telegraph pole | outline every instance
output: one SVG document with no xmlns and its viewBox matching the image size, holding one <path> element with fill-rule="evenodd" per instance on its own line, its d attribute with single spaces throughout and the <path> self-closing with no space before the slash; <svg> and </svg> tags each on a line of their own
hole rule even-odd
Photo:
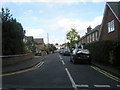
<svg viewBox="0 0 120 90">
<path fill-rule="evenodd" d="M 47 32 L 47 42 L 49 45 L 49 34 Z"/>
<path fill-rule="evenodd" d="M 46 47 L 49 47 L 49 34 L 47 32 L 47 44 L 48 46 Z"/>
</svg>

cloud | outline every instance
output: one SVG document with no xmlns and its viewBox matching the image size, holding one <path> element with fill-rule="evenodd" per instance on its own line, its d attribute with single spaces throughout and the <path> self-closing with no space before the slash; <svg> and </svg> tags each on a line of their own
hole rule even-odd
<svg viewBox="0 0 120 90">
<path fill-rule="evenodd" d="M 65 43 L 65 37 L 61 37 L 59 38 L 55 36 L 50 36 L 49 38 L 49 42 L 54 44 L 58 43 L 61 44 Z"/>
<path fill-rule="evenodd" d="M 67 32 L 71 30 L 71 28 L 75 28 L 77 31 L 78 33 L 79 31 L 80 36 L 83 36 L 85 34 L 87 27 L 91 26 L 93 28 L 100 24 L 101 24 L 102 20 L 102 17 L 104 16 L 100 15 L 102 16 L 98 16 L 93 19 L 94 20 L 88 21 L 80 19 L 76 19 L 62 18 L 57 21 L 55 22 L 57 22 L 56 25 L 53 25 L 56 27 L 60 30 L 62 30 L 67 33 Z"/>
<path fill-rule="evenodd" d="M 24 15 L 28 15 L 33 14 L 33 10 L 30 9 L 23 12 Z"/>
<path fill-rule="evenodd" d="M 26 36 L 33 36 L 35 38 L 40 38 L 41 36 L 44 32 L 44 30 L 42 29 L 27 29 L 26 32 Z"/>
<path fill-rule="evenodd" d="M 96 17 L 95 17 L 92 22 L 91 26 L 94 27 L 99 24 L 103 23 L 102 22 L 103 15 L 100 16 Z"/>
<path fill-rule="evenodd" d="M 97 25 L 101 24 L 102 20 L 102 16 L 103 18 L 102 14 L 101 16 L 98 16 L 93 19 L 94 20 L 88 21 L 80 19 L 76 19 L 62 18 L 63 17 L 52 20 L 57 23 L 53 23 L 49 24 L 49 30 L 51 30 L 49 34 L 49 36 L 50 40 L 49 38 L 50 43 L 54 43 L 54 44 L 58 42 L 60 43 L 58 44 L 61 44 L 65 42 L 65 36 L 67 32 L 71 30 L 71 28 L 75 28 L 81 37 L 86 34 L 84 33 L 87 32 L 87 27 L 89 27 L 91 25 L 92 28 L 96 27 Z M 43 29 L 39 28 L 41 29 L 27 29 L 26 31 L 26 35 L 29 36 L 33 36 L 35 38 L 44 38 L 45 43 L 47 43 L 46 37 L 46 33 L 49 33 L 46 31 L 42 28 Z M 52 33 L 53 32 L 58 32 L 58 29 L 61 35 L 60 36 L 56 34 Z M 53 30 L 55 31 L 52 31 Z"/>
</svg>

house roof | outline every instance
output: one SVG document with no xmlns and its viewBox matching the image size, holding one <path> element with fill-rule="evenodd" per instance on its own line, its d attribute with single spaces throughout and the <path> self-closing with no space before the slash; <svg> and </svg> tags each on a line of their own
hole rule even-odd
<svg viewBox="0 0 120 90">
<path fill-rule="evenodd" d="M 98 25 L 88 33 L 85 35 L 88 35 L 95 32 L 95 31 L 99 31 L 101 26 L 102 25 Z"/>
<path fill-rule="evenodd" d="M 25 39 L 31 42 L 33 42 L 34 41 L 33 36 L 25 36 Z"/>
<path fill-rule="evenodd" d="M 38 43 L 36 44 L 44 44 L 44 42 L 43 38 L 37 38 L 33 40 L 36 42 Z"/>
<path fill-rule="evenodd" d="M 106 3 L 107 5 L 115 16 L 118 20 L 120 23 L 120 2 L 108 2 Z"/>
<path fill-rule="evenodd" d="M 100 30 L 101 25 L 98 25 L 88 33 L 85 34 L 85 35 L 80 38 L 80 40 L 84 38 L 90 34 L 91 34 L 97 31 L 101 31 Z"/>
</svg>

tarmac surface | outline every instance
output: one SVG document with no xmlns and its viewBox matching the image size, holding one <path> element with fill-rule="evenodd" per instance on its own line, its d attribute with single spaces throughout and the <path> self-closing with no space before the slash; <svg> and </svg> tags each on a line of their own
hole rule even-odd
<svg viewBox="0 0 120 90">
<path fill-rule="evenodd" d="M 19 63 L 17 63 L 14 65 L 2 67 L 2 73 L 6 73 L 13 72 L 26 69 L 34 66 L 40 62 L 45 60 L 43 59 L 47 57 L 47 55 L 45 56 L 35 56 L 33 59 L 24 61 Z M 120 69 L 118 68 L 117 68 L 110 66 L 100 64 L 96 62 L 92 62 L 92 64 L 108 72 L 109 72 L 114 75 L 120 78 Z"/>
</svg>

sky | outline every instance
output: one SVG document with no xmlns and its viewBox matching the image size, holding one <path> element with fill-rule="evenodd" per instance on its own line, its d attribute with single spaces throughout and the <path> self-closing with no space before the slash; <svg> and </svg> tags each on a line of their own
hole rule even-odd
<svg viewBox="0 0 120 90">
<path fill-rule="evenodd" d="M 67 32 L 68 32 L 72 29 L 70 28 L 75 28 L 81 37 L 87 32 L 87 29 L 90 25 L 93 29 L 94 28 L 98 25 L 101 24 L 104 12 L 106 2 L 108 1 L 106 0 L 22 0 L 1 0 L 0 3 L 0 7 L 7 8 L 9 9 L 14 18 L 16 18 L 18 22 L 20 22 L 22 25 L 24 30 L 26 30 L 26 36 L 32 36 L 35 38 L 44 38 L 44 42 L 47 43 L 47 32 L 49 36 L 49 43 L 54 44 L 59 43 L 57 44 L 61 44 L 65 43 L 65 40 L 67 43 L 66 36 Z M 110 0 L 113 1 L 115 1 L 114 0 Z M 115 0 L 116 1 L 118 0 Z"/>
</svg>

